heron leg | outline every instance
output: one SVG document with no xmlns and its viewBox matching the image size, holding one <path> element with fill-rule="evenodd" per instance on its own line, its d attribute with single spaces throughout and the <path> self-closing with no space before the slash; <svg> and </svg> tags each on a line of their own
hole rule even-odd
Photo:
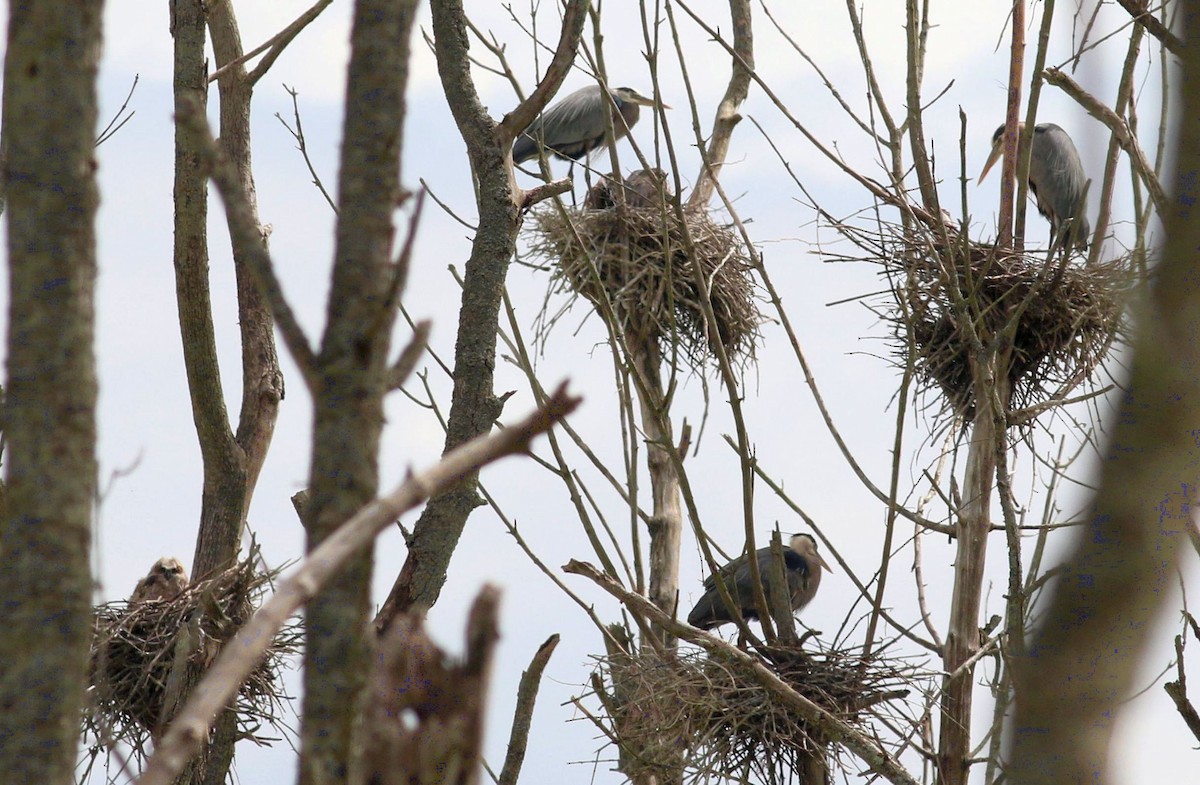
<svg viewBox="0 0 1200 785">
<path fill-rule="evenodd" d="M 572 193 L 572 207 L 577 207 L 577 199 L 574 186 L 573 175 L 573 170 L 576 163 L 576 159 L 571 159 L 569 164 L 568 173 L 568 177 L 572 182 L 571 195 Z"/>
</svg>

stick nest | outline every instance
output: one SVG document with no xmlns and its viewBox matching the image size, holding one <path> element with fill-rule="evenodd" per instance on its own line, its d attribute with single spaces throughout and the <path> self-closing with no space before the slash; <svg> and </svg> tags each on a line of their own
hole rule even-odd
<svg viewBox="0 0 1200 785">
<path fill-rule="evenodd" d="M 249 618 L 278 571 L 266 573 L 255 571 L 253 556 L 211 579 L 192 584 L 175 598 L 134 603 L 119 600 L 94 608 L 89 694 L 90 704 L 82 720 L 85 737 L 96 740 L 93 755 L 116 743 L 127 745 L 139 758 L 145 755 L 145 741 L 163 731 L 164 701 L 169 681 L 183 677 L 183 672 L 172 673 L 177 660 L 206 671 L 219 652 Z M 289 698 L 283 691 L 281 672 L 288 658 L 301 651 L 302 633 L 298 623 L 286 625 L 277 635 L 268 654 L 239 689 L 234 707 L 237 717 L 239 739 L 247 738 L 261 744 L 279 740 L 260 734 L 265 724 L 279 735 L 284 732 L 283 705 Z"/>
<path fill-rule="evenodd" d="M 557 281 L 592 303 L 600 314 L 614 313 L 618 329 L 638 341 L 676 342 L 684 361 L 698 373 L 717 356 L 719 341 L 732 364 L 743 365 L 753 358 L 762 318 L 755 301 L 750 259 L 735 233 L 715 223 L 705 210 L 683 210 L 681 218 L 668 201 L 653 205 L 631 198 L 629 205 L 613 205 L 611 199 L 589 197 L 589 204 L 601 207 L 576 209 L 553 206 L 532 212 L 531 253 L 555 264 Z M 697 266 L 709 290 L 703 294 L 692 278 Z M 716 322 L 708 326 L 701 303 L 707 298 Z M 664 345 L 663 356 L 672 356 L 672 352 Z"/>
<path fill-rule="evenodd" d="M 645 648 L 637 656 L 619 655 L 606 657 L 601 666 L 608 670 L 620 704 L 607 703 L 617 740 L 633 742 L 639 754 L 622 756 L 623 773 L 633 782 L 648 781 L 648 775 L 666 776 L 683 758 L 686 782 L 711 782 L 714 777 L 743 781 L 748 770 L 760 781 L 773 783 L 804 782 L 813 760 L 829 761 L 836 753 L 820 729 L 811 727 L 774 692 L 767 689 L 747 664 L 694 651 L 665 657 Z M 761 661 L 794 690 L 847 723 L 863 727 L 868 716 L 907 696 L 914 672 L 909 665 L 875 656 L 865 659 L 851 651 L 829 650 L 811 654 L 794 645 L 768 647 Z"/>
<path fill-rule="evenodd" d="M 967 245 L 904 247 L 885 261 L 895 303 L 891 311 L 901 362 L 907 361 L 909 341 L 915 348 L 916 373 L 928 388 L 941 390 L 951 412 L 971 418 L 976 408 L 971 369 L 972 329 L 982 342 L 997 341 L 1010 358 L 1006 368 L 998 366 L 997 373 L 1007 375 L 1006 413 L 1023 410 L 1030 416 L 1063 400 L 1076 386 L 1087 381 L 1106 356 L 1121 328 L 1124 296 L 1132 279 L 1121 260 L 1088 268 L 1028 255 L 998 253 L 994 246 L 971 243 Z M 1009 426 L 1028 422 L 1030 417 L 1009 417 Z"/>
</svg>

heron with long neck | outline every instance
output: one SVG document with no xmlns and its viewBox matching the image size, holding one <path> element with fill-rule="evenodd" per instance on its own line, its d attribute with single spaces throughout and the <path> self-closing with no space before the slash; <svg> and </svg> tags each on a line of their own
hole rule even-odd
<svg viewBox="0 0 1200 785">
<path fill-rule="evenodd" d="M 1085 175 L 1079 154 L 1069 135 L 1058 125 L 1047 123 L 1034 126 L 1028 177 L 1030 189 L 1035 199 L 1039 213 L 1051 223 L 1051 247 L 1061 246 L 1068 251 L 1077 249 L 1086 250 L 1090 233 L 1090 225 L 1086 215 L 1086 194 L 1089 181 Z M 980 183 L 1003 153 L 1004 126 L 1000 126 L 993 135 L 991 152 L 977 180 Z M 1018 123 L 1019 133 L 1025 134 L 1025 123 Z"/>
</svg>

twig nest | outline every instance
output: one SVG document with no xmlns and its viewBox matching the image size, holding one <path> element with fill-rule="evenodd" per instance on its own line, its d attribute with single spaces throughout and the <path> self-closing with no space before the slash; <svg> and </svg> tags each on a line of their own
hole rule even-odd
<svg viewBox="0 0 1200 785">
<path fill-rule="evenodd" d="M 116 601 L 94 608 L 90 675 L 89 706 L 82 719 L 84 736 L 107 745 L 116 742 L 127 745 L 137 755 L 144 754 L 144 742 L 162 730 L 165 697 L 174 667 L 190 662 L 208 668 L 222 647 L 248 619 L 275 573 L 257 572 L 251 557 L 217 576 L 191 585 L 174 597 L 137 602 Z M 281 734 L 285 728 L 281 710 L 285 697 L 279 674 L 286 658 L 301 651 L 302 633 L 298 624 L 289 624 L 279 632 L 266 658 L 239 688 L 235 707 L 240 737 L 263 743 L 278 740 L 261 734 L 265 723 Z"/>
<path fill-rule="evenodd" d="M 653 740 L 662 747 L 660 759 L 653 747 L 640 746 L 638 758 L 624 763 L 640 770 L 623 772 L 631 781 L 644 781 L 638 775 L 667 775 L 674 760 L 685 761 L 684 782 L 706 782 L 727 777 L 740 782 L 749 770 L 759 782 L 789 782 L 813 760 L 824 761 L 837 754 L 819 728 L 810 727 L 776 695 L 764 688 L 751 668 L 743 663 L 693 651 L 664 656 L 643 648 L 638 655 L 609 657 L 601 662 L 623 703 L 609 719 L 616 739 Z M 874 715 L 897 715 L 888 705 L 906 697 L 917 676 L 909 664 L 874 656 L 865 659 L 851 651 L 806 652 L 797 647 L 775 646 L 763 652 L 763 663 L 779 675 L 791 688 L 845 722 L 861 727 Z"/>
<path fill-rule="evenodd" d="M 678 209 L 665 172 L 653 169 L 633 172 L 621 184 L 606 178 L 590 190 L 580 210 L 553 205 L 533 212 L 531 252 L 556 264 L 556 277 L 572 291 L 590 301 L 601 314 L 612 313 L 620 330 L 637 341 L 673 341 L 686 363 L 699 372 L 716 357 L 720 344 L 733 364 L 741 364 L 752 359 L 762 319 L 756 304 L 749 257 L 738 237 L 727 228 L 717 225 L 704 209 Z M 710 325 L 704 317 L 703 303 L 711 305 L 714 322 Z M 700 270 L 703 286 L 696 283 L 694 270 Z M 664 357 L 673 354 L 664 347 Z"/>
<path fill-rule="evenodd" d="M 910 245 L 885 262 L 896 304 L 891 315 L 899 342 L 897 350 L 902 362 L 907 359 L 910 340 L 915 350 L 916 372 L 927 386 L 941 391 L 951 412 L 970 418 L 975 412 L 975 394 L 971 362 L 977 345 L 993 345 L 999 349 L 997 375 L 1007 392 L 1004 404 L 1010 426 L 1022 424 L 1067 398 L 1072 390 L 1088 380 L 1105 357 L 1121 327 L 1124 295 L 1131 277 L 1119 262 L 1088 268 L 1058 258 L 1048 263 L 1045 257 L 999 252 L 994 246 L 960 242 L 951 246 Z"/>
</svg>

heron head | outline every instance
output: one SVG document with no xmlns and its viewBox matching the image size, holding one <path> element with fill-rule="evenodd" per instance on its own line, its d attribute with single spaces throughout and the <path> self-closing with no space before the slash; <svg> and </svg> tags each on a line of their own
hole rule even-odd
<svg viewBox="0 0 1200 785">
<path fill-rule="evenodd" d="M 819 565 L 826 570 L 832 572 L 831 568 L 818 553 L 816 540 L 812 535 L 805 533 L 792 534 L 789 545 L 791 549 L 804 558 Z"/>
<path fill-rule="evenodd" d="M 983 169 L 977 179 L 977 183 L 982 182 L 988 172 L 995 163 L 1001 157 L 1003 150 L 1003 141 L 1005 126 L 1001 125 L 993 134 L 991 151 Z M 1024 122 L 1018 122 L 1018 132 L 1023 134 L 1024 128 Z"/>
<path fill-rule="evenodd" d="M 648 98 L 632 88 L 626 87 L 617 87 L 611 91 L 614 98 L 621 102 L 630 103 L 645 106 L 654 106 L 655 102 L 653 98 Z M 672 108 L 664 103 L 661 106 L 665 109 Z"/>
</svg>

